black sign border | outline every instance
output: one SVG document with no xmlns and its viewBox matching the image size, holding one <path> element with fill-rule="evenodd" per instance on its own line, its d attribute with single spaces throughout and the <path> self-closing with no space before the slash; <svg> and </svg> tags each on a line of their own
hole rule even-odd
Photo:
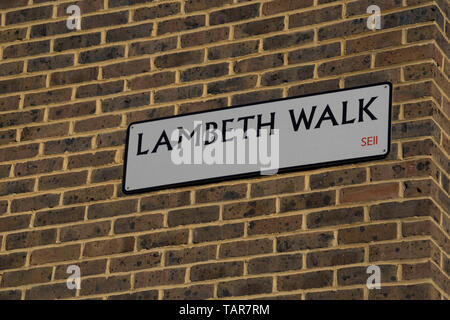
<svg viewBox="0 0 450 320">
<path fill-rule="evenodd" d="M 324 167 L 377 160 L 386 158 L 391 149 L 391 138 L 392 104 L 393 86 L 391 82 L 383 82 L 374 84 L 334 90 L 317 93 L 277 99 L 260 102 L 220 108 L 211 110 L 201 111 L 180 115 L 175 115 L 156 119 L 133 122 L 128 125 L 125 144 L 124 161 L 122 184 L 122 192 L 127 195 L 130 195 L 142 193 L 189 186 L 194 186 L 240 179 L 245 178 L 252 178 L 261 176 L 261 171 L 252 172 L 234 175 L 223 176 L 164 185 L 128 191 L 125 187 L 129 138 L 131 126 L 142 123 L 146 123 L 168 119 L 177 118 L 198 114 L 202 114 L 243 107 L 274 102 L 283 101 L 332 93 L 341 92 L 384 85 L 389 85 L 389 107 L 388 140 L 388 145 L 386 153 L 381 155 L 372 156 L 341 160 L 320 163 L 308 165 L 302 165 L 284 168 L 279 168 L 276 174 L 299 171 L 305 171 Z"/>
</svg>

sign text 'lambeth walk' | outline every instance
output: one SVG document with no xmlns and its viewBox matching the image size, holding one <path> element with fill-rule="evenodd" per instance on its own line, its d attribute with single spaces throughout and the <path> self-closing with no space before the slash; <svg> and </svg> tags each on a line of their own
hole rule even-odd
<svg viewBox="0 0 450 320">
<path fill-rule="evenodd" d="M 128 127 L 123 186 L 124 192 L 131 193 L 259 175 L 269 175 L 284 171 L 379 158 L 388 154 L 390 143 L 390 122 L 392 86 L 388 82 L 370 86 L 278 100 L 250 105 L 224 108 L 216 110 L 134 123 Z"/>
</svg>

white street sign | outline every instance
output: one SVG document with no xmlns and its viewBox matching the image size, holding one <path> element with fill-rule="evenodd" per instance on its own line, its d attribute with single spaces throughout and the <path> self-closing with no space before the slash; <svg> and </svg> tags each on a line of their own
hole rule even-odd
<svg viewBox="0 0 450 320">
<path fill-rule="evenodd" d="M 134 123 L 129 126 L 127 134 L 123 187 L 124 193 L 133 193 L 233 179 L 337 164 L 382 158 L 390 152 L 390 137 L 392 86 L 389 82 L 375 85 L 266 102 L 250 105 L 233 107 Z"/>
</svg>

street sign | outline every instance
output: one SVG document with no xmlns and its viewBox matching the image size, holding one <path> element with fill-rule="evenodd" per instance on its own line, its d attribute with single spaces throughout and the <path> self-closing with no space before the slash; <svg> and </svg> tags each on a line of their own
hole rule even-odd
<svg viewBox="0 0 450 320">
<path fill-rule="evenodd" d="M 392 86 L 389 82 L 368 86 L 271 101 L 249 105 L 223 108 L 214 110 L 133 123 L 128 127 L 125 154 L 123 190 L 127 194 L 241 178 L 353 162 L 382 158 L 388 154 L 390 149 L 390 141 Z"/>
</svg>

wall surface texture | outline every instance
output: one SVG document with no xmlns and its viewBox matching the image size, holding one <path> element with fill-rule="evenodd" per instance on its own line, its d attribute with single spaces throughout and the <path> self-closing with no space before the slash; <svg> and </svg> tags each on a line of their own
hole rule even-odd
<svg viewBox="0 0 450 320">
<path fill-rule="evenodd" d="M 450 8 L 448 0 L 278 0 L 274 1 L 216 0 L 80 0 L 0 0 L 0 299 L 72 298 L 129 299 L 193 299 L 266 298 L 295 299 L 448 299 L 450 295 L 450 203 L 449 199 L 450 69 Z M 382 160 L 126 196 L 121 191 L 125 133 L 130 122 L 375 83 L 386 81 L 393 82 L 392 152 Z M 374 264 L 382 269 L 382 289 L 368 290 L 366 268 Z M 75 2 L 81 9 L 81 30 L 68 30 L 66 8 Z M 368 30 L 366 9 L 373 3 L 381 7 L 381 30 Z M 80 290 L 69 290 L 66 285 L 68 265 L 79 265 L 82 277 Z"/>
</svg>

